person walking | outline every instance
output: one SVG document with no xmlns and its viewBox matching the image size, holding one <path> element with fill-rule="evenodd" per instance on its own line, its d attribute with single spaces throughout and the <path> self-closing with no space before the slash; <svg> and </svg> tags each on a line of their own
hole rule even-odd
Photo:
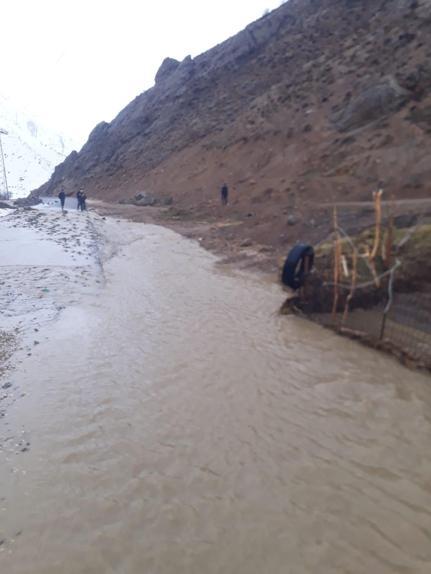
<svg viewBox="0 0 431 574">
<path fill-rule="evenodd" d="M 221 197 L 221 202 L 224 206 L 228 204 L 228 197 L 229 191 L 228 187 L 226 183 L 224 183 L 220 191 Z"/>
<path fill-rule="evenodd" d="M 82 191 L 80 190 L 76 193 L 77 203 L 77 210 L 79 210 L 81 209 L 82 197 Z"/>
<path fill-rule="evenodd" d="M 82 211 L 87 210 L 86 203 L 87 195 L 86 197 L 85 191 L 84 193 L 81 189 L 81 209 Z"/>
<path fill-rule="evenodd" d="M 62 212 L 64 212 L 65 199 L 66 197 L 63 187 L 58 195 L 58 199 L 59 197 L 60 201 Z"/>
</svg>

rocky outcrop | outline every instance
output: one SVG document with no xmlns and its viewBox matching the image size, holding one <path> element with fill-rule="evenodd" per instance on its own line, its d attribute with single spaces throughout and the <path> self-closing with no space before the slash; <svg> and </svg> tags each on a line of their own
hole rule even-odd
<svg viewBox="0 0 431 574">
<path fill-rule="evenodd" d="M 155 79 L 155 83 L 158 84 L 163 81 L 167 79 L 177 69 L 180 64 L 180 62 L 174 59 L 170 58 L 165 58 L 159 69 L 156 74 Z"/>
</svg>

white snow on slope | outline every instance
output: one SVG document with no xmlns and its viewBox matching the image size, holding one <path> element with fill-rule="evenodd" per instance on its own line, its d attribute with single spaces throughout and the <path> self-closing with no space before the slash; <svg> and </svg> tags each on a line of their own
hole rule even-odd
<svg viewBox="0 0 431 574">
<path fill-rule="evenodd" d="M 8 132 L 8 135 L 1 135 L 9 190 L 13 199 L 26 196 L 34 189 L 38 187 L 49 179 L 56 165 L 62 162 L 71 151 L 76 148 L 71 140 L 44 128 L 27 114 L 15 109 L 11 101 L 0 94 L 0 127 Z M 2 171 L 0 165 L 0 196 L 5 190 Z"/>
</svg>

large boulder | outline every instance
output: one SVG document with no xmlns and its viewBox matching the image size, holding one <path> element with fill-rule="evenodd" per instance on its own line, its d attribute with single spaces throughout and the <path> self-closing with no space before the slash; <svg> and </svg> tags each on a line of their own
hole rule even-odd
<svg viewBox="0 0 431 574">
<path fill-rule="evenodd" d="M 393 113 L 402 107 L 408 100 L 411 96 L 410 92 L 400 86 L 394 77 L 390 76 L 385 78 L 377 83 L 366 88 L 355 97 L 352 98 L 346 106 L 333 117 L 333 121 L 338 130 L 343 132 L 358 128 L 387 115 Z"/>
<path fill-rule="evenodd" d="M 142 192 L 135 195 L 133 203 L 137 205 L 146 206 L 152 206 L 156 205 L 157 201 L 155 197 L 150 194 L 143 192 Z"/>
</svg>

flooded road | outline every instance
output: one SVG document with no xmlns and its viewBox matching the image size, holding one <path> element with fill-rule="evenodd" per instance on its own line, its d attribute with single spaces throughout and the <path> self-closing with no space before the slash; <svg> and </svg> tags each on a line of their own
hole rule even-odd
<svg viewBox="0 0 431 574">
<path fill-rule="evenodd" d="M 284 296 L 279 287 L 257 277 L 220 270 L 214 257 L 195 244 L 163 228 L 108 221 L 96 224 L 110 245 L 104 260 L 102 281 L 98 292 L 89 290 L 44 327 L 40 344 L 8 377 L 18 397 L 1 422 L 4 441 L 0 459 L 0 571 L 9 574 L 304 574 L 429 574 L 431 568 L 431 379 L 403 368 L 395 362 L 301 320 L 276 315 Z"/>
</svg>

